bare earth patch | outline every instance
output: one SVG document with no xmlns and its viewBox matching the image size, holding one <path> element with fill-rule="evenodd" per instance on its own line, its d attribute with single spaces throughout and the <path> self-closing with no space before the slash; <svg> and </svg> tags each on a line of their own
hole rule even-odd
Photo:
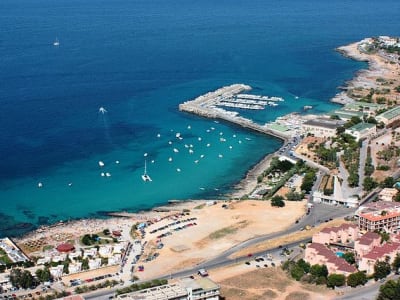
<svg viewBox="0 0 400 300">
<path fill-rule="evenodd" d="M 285 272 L 279 268 L 271 268 L 253 269 L 252 267 L 239 265 L 213 270 L 210 275 L 212 279 L 216 281 L 221 287 L 221 295 L 227 299 L 232 300 L 275 299 L 302 300 L 314 300 L 331 299 L 334 297 L 334 293 L 326 288 L 321 286 L 315 286 L 315 289 L 308 284 L 304 285 L 289 278 Z M 230 275 L 232 277 L 226 277 Z"/>
</svg>

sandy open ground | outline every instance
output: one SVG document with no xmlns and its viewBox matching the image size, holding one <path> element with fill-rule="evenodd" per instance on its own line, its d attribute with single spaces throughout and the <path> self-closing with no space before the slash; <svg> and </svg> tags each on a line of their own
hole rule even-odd
<svg viewBox="0 0 400 300">
<path fill-rule="evenodd" d="M 189 267 L 211 258 L 224 251 L 241 242 L 260 235 L 282 230 L 292 224 L 305 213 L 305 202 L 286 202 L 285 208 L 275 208 L 271 206 L 269 201 L 263 201 L 248 200 L 244 201 L 232 201 L 228 203 L 220 202 L 214 205 L 192 210 L 190 217 L 196 217 L 195 222 L 197 225 L 186 228 L 162 239 L 162 241 L 166 246 L 162 249 L 156 251 L 161 255 L 155 260 L 144 264 L 146 270 L 138 276 L 142 279 L 151 278 Z M 146 239 L 149 244 L 155 241 L 160 233 L 146 235 Z M 165 224 L 163 223 L 157 223 L 150 226 L 148 231 L 161 226 Z M 222 204 L 227 204 L 229 208 L 222 208 Z M 168 224 L 168 219 L 164 221 Z"/>
</svg>

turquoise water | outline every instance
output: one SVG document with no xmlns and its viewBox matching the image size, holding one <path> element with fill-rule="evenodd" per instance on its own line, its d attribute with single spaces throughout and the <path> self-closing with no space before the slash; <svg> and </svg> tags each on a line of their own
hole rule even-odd
<svg viewBox="0 0 400 300">
<path fill-rule="evenodd" d="M 57 0 L 20 1 L 2 0 L 0 4 L 0 184 L 1 214 L 0 235 L 20 234 L 41 224 L 74 218 L 102 216 L 108 211 L 148 209 L 171 199 L 206 198 L 220 197 L 231 190 L 251 166 L 280 146 L 280 140 L 259 135 L 225 123 L 217 123 L 178 111 L 178 104 L 228 84 L 243 83 L 253 86 L 256 94 L 284 97 L 286 101 L 281 106 L 257 112 L 240 112 L 262 124 L 288 112 L 299 111 L 305 105 L 312 105 L 317 114 L 337 107 L 328 101 L 342 84 L 366 64 L 345 59 L 332 50 L 336 47 L 373 35 L 397 35 L 400 27 L 398 1 L 332 1 L 325 3 L 315 0 L 249 1 L 151 1 Z M 141 180 L 146 152 L 148 172 L 154 181 L 146 184 Z M 111 177 L 101 177 L 100 172 L 111 172 Z M 182 133 L 183 141 L 176 140 L 176 132 Z M 103 116 L 98 110 L 102 106 L 108 110 Z M 58 47 L 52 46 L 56 37 L 61 42 Z M 106 164 L 102 169 L 97 163 L 101 160 Z M 220 132 L 227 141 L 219 142 Z M 37 188 L 38 182 L 44 183 L 42 188 Z"/>
<path fill-rule="evenodd" d="M 341 257 L 343 257 L 344 253 L 345 252 L 339 251 L 337 251 L 336 254 L 336 256 Z"/>
</svg>

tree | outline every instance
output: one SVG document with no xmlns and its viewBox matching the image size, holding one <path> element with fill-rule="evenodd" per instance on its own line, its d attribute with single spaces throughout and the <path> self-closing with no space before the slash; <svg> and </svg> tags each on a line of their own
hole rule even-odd
<svg viewBox="0 0 400 300">
<path fill-rule="evenodd" d="M 303 199 L 304 195 L 301 193 L 299 193 L 291 191 L 289 192 L 285 195 L 285 196 L 287 200 L 292 201 L 301 201 Z"/>
<path fill-rule="evenodd" d="M 31 288 L 35 286 L 35 282 L 34 278 L 30 272 L 28 270 L 24 270 L 21 275 L 20 286 L 24 289 L 26 289 Z"/>
<path fill-rule="evenodd" d="M 292 268 L 291 272 L 291 276 L 297 281 L 299 281 L 305 273 L 303 268 L 301 267 L 297 264 Z"/>
<path fill-rule="evenodd" d="M 52 277 L 50 272 L 48 268 L 43 268 L 45 269 L 37 269 L 35 273 L 37 278 L 40 282 L 49 282 Z"/>
<path fill-rule="evenodd" d="M 342 258 L 346 260 L 349 264 L 354 264 L 355 262 L 355 260 L 354 253 L 350 252 L 345 252 L 347 253 L 344 253 Z"/>
<path fill-rule="evenodd" d="M 397 254 L 392 264 L 392 270 L 396 272 L 398 272 L 400 267 L 400 254 Z"/>
<path fill-rule="evenodd" d="M 272 196 L 271 202 L 271 206 L 283 207 L 285 206 L 285 202 L 283 201 L 283 197 L 281 196 L 274 196 L 273 198 Z"/>
<path fill-rule="evenodd" d="M 328 271 L 326 265 L 320 265 L 316 264 L 316 265 L 311 266 L 310 270 L 311 276 L 312 274 L 315 278 L 324 277 L 326 278 L 328 275 Z"/>
<path fill-rule="evenodd" d="M 365 191 L 370 191 L 376 187 L 377 187 L 377 183 L 373 178 L 369 177 L 366 177 L 364 178 L 363 187 Z"/>
<path fill-rule="evenodd" d="M 349 275 L 347 279 L 347 285 L 352 286 L 350 287 L 355 287 L 359 285 L 363 285 L 368 281 L 365 273 L 363 272 L 357 272 Z"/>
<path fill-rule="evenodd" d="M 22 273 L 21 269 L 17 268 L 10 270 L 10 280 L 11 284 L 15 287 L 20 287 L 20 282 L 22 277 Z"/>
<path fill-rule="evenodd" d="M 91 245 L 92 244 L 92 240 L 89 234 L 85 234 L 82 238 L 82 243 L 87 246 Z"/>
<path fill-rule="evenodd" d="M 88 270 L 89 268 L 89 261 L 87 257 L 83 259 L 82 260 L 82 266 L 81 264 L 82 270 Z"/>
<path fill-rule="evenodd" d="M 381 187 L 384 188 L 389 188 L 393 187 L 393 185 L 397 182 L 393 179 L 395 178 L 388 176 L 390 177 L 386 177 L 380 184 Z"/>
<path fill-rule="evenodd" d="M 384 261 L 377 261 L 375 265 L 374 266 L 374 273 L 373 275 L 375 280 L 379 280 L 380 279 L 385 278 L 390 274 L 391 270 L 391 268 L 388 262 Z"/>
<path fill-rule="evenodd" d="M 304 271 L 304 273 L 309 273 L 310 271 L 310 264 L 308 263 L 303 259 L 299 259 L 297 263 L 297 265 L 303 269 Z"/>
<path fill-rule="evenodd" d="M 379 290 L 379 294 L 377 300 L 399 300 L 400 298 L 400 279 L 396 279 L 398 281 L 390 280 L 381 286 Z"/>
<path fill-rule="evenodd" d="M 327 286 L 332 288 L 337 287 L 343 286 L 344 285 L 346 281 L 346 277 L 344 275 L 340 274 L 330 274 L 327 278 Z"/>
</svg>

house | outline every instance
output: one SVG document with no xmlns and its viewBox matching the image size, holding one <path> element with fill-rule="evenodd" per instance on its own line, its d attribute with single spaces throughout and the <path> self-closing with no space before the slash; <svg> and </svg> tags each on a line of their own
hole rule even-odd
<svg viewBox="0 0 400 300">
<path fill-rule="evenodd" d="M 64 266 L 62 265 L 58 265 L 54 267 L 50 267 L 49 270 L 51 275 L 55 278 L 61 278 L 61 277 L 63 274 L 63 270 Z"/>
<path fill-rule="evenodd" d="M 90 259 L 88 263 L 89 267 L 89 269 L 96 269 L 100 267 L 101 265 L 101 258 L 96 258 L 94 259 Z"/>
<path fill-rule="evenodd" d="M 98 251 L 98 254 L 103 257 L 108 257 L 112 255 L 112 246 L 110 245 L 103 245 L 105 246 L 101 246 Z"/>
<path fill-rule="evenodd" d="M 366 254 L 370 252 L 374 247 L 378 247 L 379 246 L 381 241 L 381 237 L 378 233 L 372 232 L 368 232 L 354 242 L 354 249 L 357 256 L 357 258 L 361 258 Z"/>
<path fill-rule="evenodd" d="M 397 196 L 398 192 L 399 191 L 395 188 L 384 188 L 378 195 L 378 199 L 382 201 L 393 201 L 396 196 Z"/>
<path fill-rule="evenodd" d="M 88 248 L 90 249 L 85 249 L 83 255 L 84 258 L 91 256 L 89 257 L 95 257 L 97 254 L 97 249 L 95 248 Z"/>
<path fill-rule="evenodd" d="M 345 133 L 349 134 L 355 137 L 356 141 L 358 141 L 361 139 L 366 138 L 372 136 L 376 134 L 376 126 L 375 124 L 365 123 L 362 122 L 355 125 L 345 130 Z"/>
<path fill-rule="evenodd" d="M 345 244 L 350 242 L 354 242 L 358 237 L 358 226 L 351 224 L 343 224 L 336 227 L 327 227 L 323 229 L 319 232 L 313 235 L 312 240 L 313 243 L 317 243 L 329 245 L 329 244 L 338 243 Z"/>
<path fill-rule="evenodd" d="M 82 263 L 80 262 L 75 262 L 77 263 L 73 263 L 69 264 L 68 269 L 69 273 L 71 274 L 79 272 L 82 270 Z"/>
<path fill-rule="evenodd" d="M 386 243 L 382 245 L 374 248 L 370 252 L 363 256 L 359 262 L 359 271 L 365 271 L 368 276 L 374 273 L 374 265 L 379 261 L 383 261 L 387 260 L 391 264 L 392 264 L 397 254 L 400 250 L 400 243 Z"/>
<path fill-rule="evenodd" d="M 318 264 L 321 265 L 326 265 L 329 274 L 342 274 L 346 276 L 358 271 L 357 269 L 342 258 L 337 256 L 334 252 L 322 244 L 316 243 L 313 242 L 306 247 L 304 260 L 312 265 Z"/>
</svg>

